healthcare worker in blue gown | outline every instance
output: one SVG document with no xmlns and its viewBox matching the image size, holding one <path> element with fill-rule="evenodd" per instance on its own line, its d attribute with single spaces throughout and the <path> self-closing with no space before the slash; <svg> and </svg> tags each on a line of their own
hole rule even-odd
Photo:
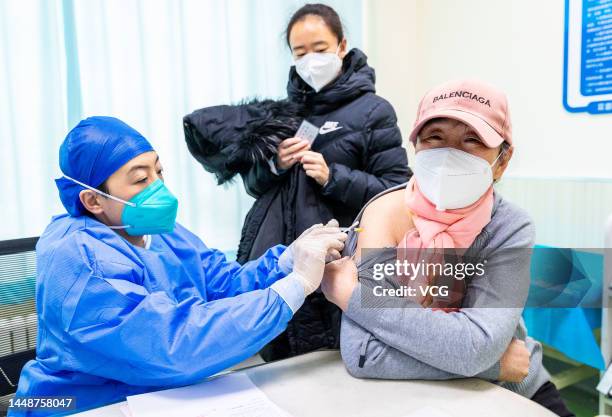
<svg viewBox="0 0 612 417">
<path fill-rule="evenodd" d="M 38 268 L 36 295 L 39 328 L 36 359 L 27 363 L 21 373 L 16 397 L 75 396 L 76 409 L 81 410 L 123 400 L 129 395 L 197 382 L 253 355 L 283 330 L 306 296 L 319 286 L 326 259 L 338 258 L 346 236 L 333 221 L 326 225 L 313 226 L 289 247 L 275 246 L 255 260 L 243 265 L 228 261 L 220 251 L 209 248 L 197 237 L 175 221 L 178 202 L 164 184 L 160 160 L 148 141 L 136 131 L 118 119 L 107 117 L 92 117 L 80 122 L 67 136 L 60 149 L 60 166 L 64 176 L 56 181 L 61 200 L 68 213 L 54 217 L 37 244 Z M 62 410 L 12 409 L 8 414 L 34 416 L 52 414 Z"/>
</svg>

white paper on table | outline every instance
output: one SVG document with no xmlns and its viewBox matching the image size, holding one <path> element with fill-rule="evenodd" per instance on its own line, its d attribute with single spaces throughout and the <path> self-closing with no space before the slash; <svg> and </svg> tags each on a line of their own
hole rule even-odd
<svg viewBox="0 0 612 417">
<path fill-rule="evenodd" d="M 121 407 L 120 405 L 120 410 L 125 417 L 133 417 L 129 408 L 127 405 L 122 405 Z"/>
<path fill-rule="evenodd" d="M 402 417 L 453 417 L 445 411 L 429 406 L 425 406 L 427 407 L 420 408 L 409 414 Z"/>
<path fill-rule="evenodd" d="M 278 407 L 258 388 L 254 384 L 246 374 L 230 374 L 195 385 L 126 397 L 132 417 L 283 417 L 289 417 L 288 413 Z"/>
</svg>

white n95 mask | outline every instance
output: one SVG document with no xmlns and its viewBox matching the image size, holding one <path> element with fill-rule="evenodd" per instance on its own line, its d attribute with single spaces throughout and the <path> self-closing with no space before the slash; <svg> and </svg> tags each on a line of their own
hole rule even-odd
<svg viewBox="0 0 612 417">
<path fill-rule="evenodd" d="M 336 78 L 340 73 L 342 66 L 342 61 L 338 55 L 339 46 L 335 53 L 327 52 L 315 52 L 309 53 L 300 58 L 295 61 L 296 70 L 300 77 L 317 92 Z"/>
<path fill-rule="evenodd" d="M 502 153 L 496 159 L 491 165 L 484 159 L 454 148 L 445 147 L 418 151 L 415 157 L 414 173 L 418 187 L 427 199 L 436 206 L 437 210 L 442 211 L 448 209 L 457 209 L 466 207 L 476 202 L 489 188 L 493 181 L 492 169 Z"/>
</svg>

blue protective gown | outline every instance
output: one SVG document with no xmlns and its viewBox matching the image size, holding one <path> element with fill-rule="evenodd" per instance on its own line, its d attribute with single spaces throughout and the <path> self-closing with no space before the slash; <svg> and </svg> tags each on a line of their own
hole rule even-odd
<svg viewBox="0 0 612 417">
<path fill-rule="evenodd" d="M 257 352 L 268 342 L 284 330 L 293 313 L 287 303 L 269 286 L 286 275 L 278 267 L 278 257 L 284 250 L 283 246 L 273 247 L 258 259 L 242 266 L 235 262 L 228 262 L 221 252 L 207 247 L 200 239 L 178 224 L 172 233 L 153 236 L 149 250 L 134 246 L 103 224 L 87 216 L 73 217 L 62 215 L 54 218 L 37 244 L 38 270 L 36 294 L 39 324 L 36 359 L 27 363 L 21 374 L 17 396 L 75 396 L 78 411 L 123 400 L 126 396 L 169 387 L 194 383 L 244 360 Z M 47 415 L 42 411 L 13 412 L 8 415 Z"/>
</svg>

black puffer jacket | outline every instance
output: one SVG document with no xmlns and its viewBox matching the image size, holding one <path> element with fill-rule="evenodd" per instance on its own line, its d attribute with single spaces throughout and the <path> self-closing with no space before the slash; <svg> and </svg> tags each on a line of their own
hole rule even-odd
<svg viewBox="0 0 612 417">
<path fill-rule="evenodd" d="M 359 49 L 352 49 L 344 58 L 340 77 L 317 93 L 303 82 L 292 66 L 287 89 L 288 101 L 251 102 L 236 106 L 220 106 L 199 110 L 184 118 L 186 139 L 191 152 L 207 170 L 214 172 L 221 183 L 238 173 L 242 176 L 248 193 L 257 199 L 246 217 L 237 258 L 241 262 L 253 259 L 275 244 L 289 244 L 309 226 L 336 218 L 342 226 L 348 226 L 366 202 L 381 191 L 407 181 L 411 175 L 394 110 L 388 102 L 375 94 L 375 71 L 367 65 L 367 57 Z M 266 360 L 278 359 L 321 348 L 338 348 L 339 342 L 340 310 L 317 291 L 308 298 L 289 324 L 287 330 L 260 352 Z M 303 118 L 322 129 L 312 145 L 312 151 L 321 152 L 330 170 L 330 180 L 324 188 L 307 176 L 299 164 L 278 176 L 271 171 L 269 161 L 274 160 L 277 143 L 292 136 Z"/>
<path fill-rule="evenodd" d="M 290 71 L 287 89 L 289 101 L 304 106 L 303 113 L 307 120 L 322 129 L 311 149 L 322 154 L 330 169 L 330 180 L 324 188 L 317 185 L 318 194 L 342 225 L 348 225 L 367 201 L 375 195 L 392 186 L 406 181 L 411 174 L 408 165 L 406 152 L 402 147 L 402 140 L 395 113 L 390 103 L 375 94 L 375 70 L 368 66 L 366 55 L 358 49 L 353 49 L 344 57 L 342 73 L 338 79 L 317 93 L 300 78 L 293 66 Z M 245 186 L 251 195 L 258 197 L 279 181 L 266 165 L 250 171 L 245 180 Z"/>
</svg>

